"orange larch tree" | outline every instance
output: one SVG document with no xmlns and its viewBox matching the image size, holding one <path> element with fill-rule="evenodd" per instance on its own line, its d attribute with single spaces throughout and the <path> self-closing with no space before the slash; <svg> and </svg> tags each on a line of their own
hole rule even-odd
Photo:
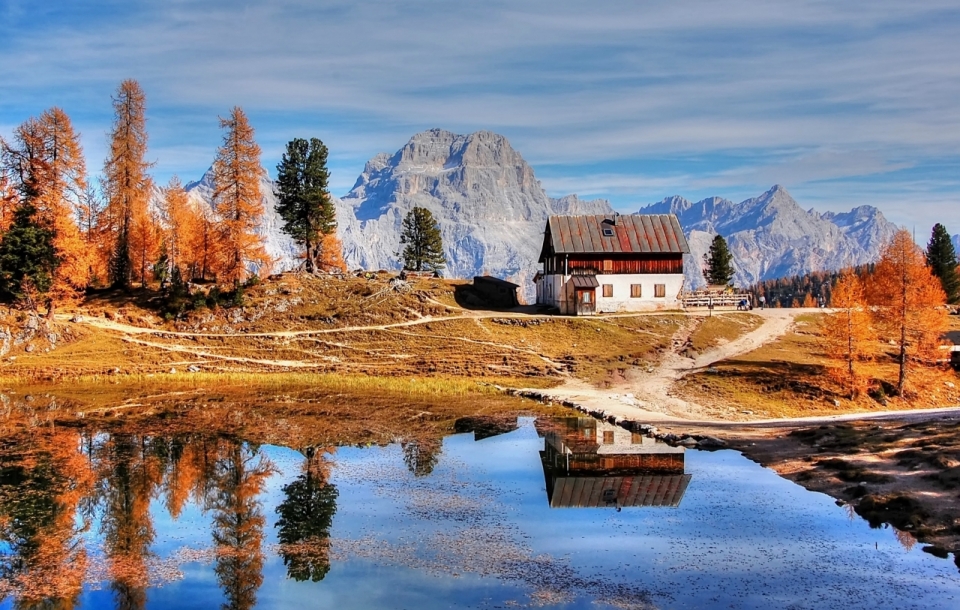
<svg viewBox="0 0 960 610">
<path fill-rule="evenodd" d="M 322 236 L 319 251 L 319 256 L 316 262 L 318 269 L 325 272 L 335 272 L 346 273 L 346 264 L 343 257 L 343 247 L 341 242 L 334 232 Z"/>
<path fill-rule="evenodd" d="M 832 307 L 836 310 L 825 318 L 823 330 L 827 351 L 830 356 L 844 361 L 845 366 L 838 376 L 849 393 L 850 398 L 854 398 L 866 389 L 866 379 L 856 367 L 856 363 L 870 359 L 872 346 L 876 340 L 861 279 L 851 271 L 843 274 L 832 291 Z"/>
<path fill-rule="evenodd" d="M 108 251 L 111 281 L 116 286 L 129 287 L 135 278 L 145 283 L 147 266 L 143 257 L 155 246 L 151 238 L 148 206 L 153 184 L 148 172 L 151 164 L 146 161 L 147 139 L 145 109 L 145 95 L 136 80 L 128 79 L 120 84 L 116 96 L 112 98 L 115 115 L 110 138 L 110 152 L 104 166 L 104 189 L 108 211 L 103 217 L 105 224 L 100 234 L 109 244 L 101 250 Z"/>
<path fill-rule="evenodd" d="M 14 210 L 19 206 L 19 197 L 14 186 L 13 182 L 9 177 L 4 169 L 0 166 L 0 233 L 6 232 L 12 223 Z"/>
<path fill-rule="evenodd" d="M 868 301 L 873 306 L 877 324 L 887 337 L 897 343 L 899 370 L 897 388 L 901 396 L 907 387 L 908 379 L 908 364 L 909 360 L 928 361 L 937 359 L 940 340 L 947 327 L 946 297 L 938 279 L 934 277 L 926 263 L 924 252 L 919 248 L 908 231 L 900 229 L 885 247 L 870 279 L 867 291 Z"/>
<path fill-rule="evenodd" d="M 163 190 L 162 213 L 165 229 L 163 239 L 171 270 L 175 270 L 180 277 L 191 278 L 198 258 L 196 249 L 198 244 L 203 244 L 198 234 L 202 229 L 201 225 L 204 221 L 200 211 L 188 195 L 178 177 L 174 176 Z"/>
<path fill-rule="evenodd" d="M 261 179 L 264 173 L 260 161 L 260 148 L 254 140 L 254 131 L 242 109 L 234 106 L 229 117 L 220 119 L 220 127 L 227 130 L 213 166 L 214 189 L 213 202 L 219 218 L 217 229 L 221 250 L 217 268 L 218 279 L 238 285 L 248 274 L 248 267 L 265 269 L 270 261 L 257 230 L 261 223 L 264 212 L 261 189 Z"/>
<path fill-rule="evenodd" d="M 26 205 L 31 208 L 32 223 L 50 233 L 56 264 L 51 271 L 51 285 L 47 293 L 48 315 L 53 315 L 55 301 L 74 299 L 88 286 L 90 277 L 90 250 L 81 235 L 76 220 L 87 186 L 86 169 L 78 134 L 74 132 L 71 121 L 66 113 L 56 107 L 43 112 L 39 117 L 29 119 L 16 129 L 13 143 L 2 142 L 3 164 L 20 196 L 19 208 Z"/>
</svg>

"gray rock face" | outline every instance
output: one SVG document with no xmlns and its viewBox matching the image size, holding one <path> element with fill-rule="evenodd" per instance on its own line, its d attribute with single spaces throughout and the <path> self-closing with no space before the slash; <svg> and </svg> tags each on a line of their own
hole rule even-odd
<svg viewBox="0 0 960 610">
<path fill-rule="evenodd" d="M 959 254 L 960 252 L 960 234 L 953 236 L 952 241 L 955 249 Z"/>
<path fill-rule="evenodd" d="M 685 263 L 686 285 L 693 288 L 703 286 L 702 261 L 715 234 L 723 234 L 734 258 L 736 285 L 747 286 L 761 280 L 801 274 L 809 271 L 830 270 L 871 262 L 876 259 L 883 244 L 891 238 L 897 227 L 885 219 L 880 211 L 870 206 L 860 206 L 846 213 L 819 213 L 802 209 L 783 187 L 776 185 L 764 194 L 738 203 L 715 197 L 692 203 L 681 197 L 671 197 L 642 208 L 639 213 L 675 213 L 688 236 L 691 252 Z"/>
<path fill-rule="evenodd" d="M 370 160 L 351 191 L 343 198 L 338 209 L 339 229 L 348 266 L 372 269 L 397 269 L 402 218 L 415 206 L 429 209 L 440 225 L 447 261 L 446 276 L 464 278 L 483 273 L 511 279 L 521 285 L 528 296 L 534 291 L 531 281 L 536 269 L 546 219 L 552 214 L 596 214 L 613 212 L 606 200 L 583 201 L 573 195 L 557 199 L 549 198 L 535 177 L 532 169 L 503 136 L 483 131 L 464 136 L 434 128 L 416 135 L 394 155 L 380 154 Z"/>
<path fill-rule="evenodd" d="M 535 290 L 531 280 L 535 273 L 545 222 L 550 214 L 602 214 L 614 211 L 606 200 L 581 201 L 575 194 L 556 199 L 548 197 L 528 164 L 503 136 L 484 131 L 463 136 L 437 129 L 416 134 L 395 154 L 381 153 L 370 159 L 350 192 L 341 199 L 333 197 L 346 264 L 352 269 L 399 269 L 401 219 L 416 205 L 430 210 L 440 225 L 447 262 L 444 276 L 466 278 L 485 273 L 517 282 L 528 300 Z M 875 207 L 861 206 L 844 213 L 804 211 L 780 185 L 757 197 L 738 203 L 717 196 L 694 203 L 677 196 L 641 208 L 640 213 L 676 213 L 692 247 L 685 261 L 687 287 L 703 286 L 702 260 L 715 234 L 722 234 L 728 241 L 737 271 L 734 282 L 746 286 L 756 281 L 871 262 L 896 229 Z M 274 185 L 265 172 L 262 181 L 265 215 L 260 231 L 277 272 L 294 267 L 298 262 L 296 245 L 281 230 L 282 222 L 275 210 Z M 210 170 L 199 181 L 186 185 L 196 202 L 210 205 L 212 190 Z M 960 234 L 953 240 L 960 250 Z"/>
<path fill-rule="evenodd" d="M 466 278 L 485 273 L 509 279 L 521 285 L 524 296 L 531 297 L 535 291 L 531 278 L 535 274 L 546 219 L 552 214 L 600 214 L 614 211 L 606 200 L 585 201 L 572 194 L 556 200 L 548 197 L 528 164 L 503 136 L 486 131 L 463 136 L 436 129 L 417 134 L 393 156 L 382 152 L 369 160 L 351 191 L 341 199 L 333 197 L 346 264 L 350 269 L 399 269 L 400 235 L 402 219 L 415 206 L 428 208 L 439 223 L 447 262 L 445 277 Z M 289 269 L 297 265 L 297 246 L 281 231 L 282 221 L 275 211 L 274 184 L 265 173 L 262 182 L 265 216 L 259 232 L 265 239 L 267 252 L 275 259 L 274 271 Z M 200 181 L 187 184 L 187 190 L 197 202 L 209 206 L 212 199 L 212 176 L 209 170 Z"/>
</svg>

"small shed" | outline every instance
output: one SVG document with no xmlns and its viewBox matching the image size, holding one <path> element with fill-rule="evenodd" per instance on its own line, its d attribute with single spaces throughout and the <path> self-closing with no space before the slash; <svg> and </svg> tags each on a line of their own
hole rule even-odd
<svg viewBox="0 0 960 610">
<path fill-rule="evenodd" d="M 503 308 L 511 308 L 519 305 L 519 301 L 517 293 L 519 285 L 513 283 L 505 280 L 489 276 L 474 276 L 474 289 L 478 296 L 491 306 Z"/>
<path fill-rule="evenodd" d="M 944 349 L 948 349 L 950 352 L 950 363 L 954 369 L 960 371 L 960 331 L 948 331 L 944 337 Z"/>
</svg>

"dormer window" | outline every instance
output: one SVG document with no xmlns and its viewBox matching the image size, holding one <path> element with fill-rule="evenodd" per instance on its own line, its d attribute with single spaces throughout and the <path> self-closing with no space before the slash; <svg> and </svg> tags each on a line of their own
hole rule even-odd
<svg viewBox="0 0 960 610">
<path fill-rule="evenodd" d="M 611 228 L 606 227 L 602 229 L 603 236 L 608 237 L 613 237 L 614 235 L 614 230 Z"/>
</svg>

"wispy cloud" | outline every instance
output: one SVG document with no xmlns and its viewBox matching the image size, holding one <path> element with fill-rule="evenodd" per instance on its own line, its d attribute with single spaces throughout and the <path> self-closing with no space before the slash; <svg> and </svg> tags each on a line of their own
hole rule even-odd
<svg viewBox="0 0 960 610">
<path fill-rule="evenodd" d="M 249 2 L 211 1 L 30 3 L 8 0 L 0 3 L 0 129 L 7 134 L 11 126 L 53 104 L 66 108 L 83 129 L 88 155 L 100 157 L 110 118 L 109 97 L 122 78 L 137 77 L 148 94 L 152 152 L 160 178 L 175 172 L 188 177 L 204 170 L 219 140 L 216 115 L 242 104 L 256 125 L 268 168 L 276 164 L 284 142 L 297 135 L 318 135 L 331 147 L 335 186 L 349 188 L 366 159 L 377 152 L 396 150 L 415 131 L 435 126 L 463 132 L 486 128 L 504 133 L 535 167 L 550 167 L 546 187 L 608 197 L 632 205 L 634 198 L 711 190 L 736 193 L 779 182 L 822 202 L 837 188 L 905 193 L 943 201 L 960 198 L 960 190 L 943 180 L 927 182 L 928 191 L 908 191 L 897 186 L 911 168 L 944 176 L 960 153 L 960 6 L 953 0 L 855 2 L 712 0 L 673 2 L 614 1 L 588 4 L 568 0 L 466 3 L 430 0 L 407 2 Z M 674 168 L 655 162 L 665 157 L 678 161 Z M 639 168 L 629 171 L 603 169 L 604 165 Z"/>
</svg>

